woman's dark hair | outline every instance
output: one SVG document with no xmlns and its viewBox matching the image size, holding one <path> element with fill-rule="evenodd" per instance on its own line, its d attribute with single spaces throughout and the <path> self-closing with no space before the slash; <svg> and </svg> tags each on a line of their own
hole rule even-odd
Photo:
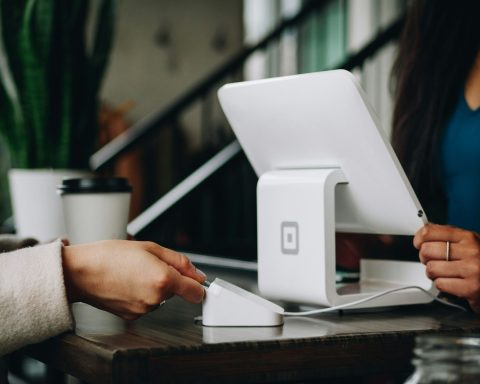
<svg viewBox="0 0 480 384">
<path fill-rule="evenodd" d="M 400 39 L 398 55 L 392 71 L 395 102 L 393 118 L 392 144 L 422 204 L 426 204 L 428 200 L 438 192 L 438 146 L 442 131 L 456 104 L 463 89 L 480 47 L 480 0 L 413 0 L 409 9 L 405 25 Z"/>
</svg>

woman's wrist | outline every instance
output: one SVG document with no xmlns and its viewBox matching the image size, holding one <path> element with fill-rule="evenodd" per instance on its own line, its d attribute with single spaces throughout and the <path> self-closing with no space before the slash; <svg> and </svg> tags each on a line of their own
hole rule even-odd
<svg viewBox="0 0 480 384">
<path fill-rule="evenodd" d="M 85 268 L 80 265 L 78 256 L 75 253 L 73 247 L 69 246 L 62 246 L 62 262 L 63 268 L 64 280 L 66 291 L 67 298 L 70 303 L 73 303 L 81 300 L 82 295 L 78 285 L 78 280 L 81 275 L 85 273 Z"/>
</svg>

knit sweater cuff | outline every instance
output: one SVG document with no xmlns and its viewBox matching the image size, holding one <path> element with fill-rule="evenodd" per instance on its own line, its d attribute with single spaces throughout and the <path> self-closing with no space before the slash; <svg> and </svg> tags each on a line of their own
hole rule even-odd
<svg viewBox="0 0 480 384">
<path fill-rule="evenodd" d="M 59 241 L 49 244 L 27 248 L 12 252 L 0 254 L 0 356 L 28 344 L 39 342 L 73 328 L 73 319 L 69 304 L 67 300 L 62 267 L 62 245 Z"/>
</svg>

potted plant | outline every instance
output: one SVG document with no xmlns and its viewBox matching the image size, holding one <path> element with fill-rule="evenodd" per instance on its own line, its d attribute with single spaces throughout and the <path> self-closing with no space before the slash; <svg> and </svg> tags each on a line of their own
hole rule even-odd
<svg viewBox="0 0 480 384">
<path fill-rule="evenodd" d="M 94 149 L 97 135 L 99 92 L 111 48 L 114 25 L 115 0 L 14 0 L 0 0 L 0 131 L 3 143 L 9 151 L 12 169 L 9 174 L 12 205 L 17 231 L 20 235 L 35 236 L 41 240 L 47 240 L 63 234 L 63 219 L 60 202 L 55 190 L 62 178 L 88 169 L 88 160 Z"/>
</svg>

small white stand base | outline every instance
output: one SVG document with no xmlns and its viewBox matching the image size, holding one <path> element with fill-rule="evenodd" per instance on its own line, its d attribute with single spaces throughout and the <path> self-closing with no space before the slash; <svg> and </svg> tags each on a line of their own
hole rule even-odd
<svg viewBox="0 0 480 384">
<path fill-rule="evenodd" d="M 389 289 L 410 285 L 417 285 L 433 293 L 437 293 L 431 281 L 425 276 L 425 268 L 421 263 L 384 260 L 361 260 L 360 283 L 344 284 L 337 287 L 336 280 L 335 229 L 335 189 L 338 184 L 347 182 L 343 172 L 337 168 L 330 169 L 305 169 L 285 170 L 268 172 L 261 176 L 257 185 L 258 239 L 258 279 L 261 293 L 269 298 L 325 306 L 334 306 L 362 299 Z M 354 307 L 365 308 L 422 303 L 429 303 L 433 299 L 416 288 L 393 293 Z"/>
</svg>

